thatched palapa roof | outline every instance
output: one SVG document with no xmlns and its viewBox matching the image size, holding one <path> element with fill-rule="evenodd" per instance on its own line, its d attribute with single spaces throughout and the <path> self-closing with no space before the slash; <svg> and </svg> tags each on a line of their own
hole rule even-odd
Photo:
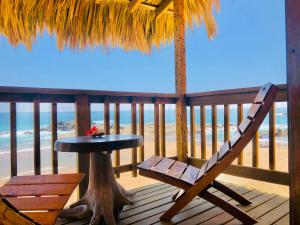
<svg viewBox="0 0 300 225">
<path fill-rule="evenodd" d="M 10 43 L 15 46 L 21 43 L 25 44 L 28 49 L 31 49 L 32 44 L 37 36 L 46 30 L 48 33 L 57 37 L 57 45 L 61 49 L 67 46 L 73 49 L 82 49 L 88 47 L 92 47 L 101 46 L 105 48 L 110 47 L 120 47 L 127 50 L 132 49 L 136 49 L 144 51 L 148 51 L 154 46 L 159 47 L 163 44 L 170 42 L 173 38 L 173 6 L 172 0 L 0 0 L 0 34 L 7 37 Z M 204 23 L 209 37 L 212 37 L 216 31 L 216 27 L 213 13 L 219 6 L 219 0 L 185 0 L 185 13 L 186 21 L 189 27 L 200 25 Z"/>
</svg>

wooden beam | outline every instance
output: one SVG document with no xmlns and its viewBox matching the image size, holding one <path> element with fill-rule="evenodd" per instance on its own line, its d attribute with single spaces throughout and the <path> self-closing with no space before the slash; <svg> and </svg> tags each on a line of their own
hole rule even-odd
<svg viewBox="0 0 300 225">
<path fill-rule="evenodd" d="M 143 0 L 133 0 L 129 3 L 128 8 L 130 13 L 134 12 L 139 6 L 142 1 Z"/>
<path fill-rule="evenodd" d="M 41 158 L 40 139 L 40 101 L 38 97 L 35 97 L 34 100 L 33 104 L 34 106 L 34 128 L 34 174 L 36 175 L 40 175 L 41 173 Z"/>
<path fill-rule="evenodd" d="M 288 106 L 289 148 L 289 158 L 290 190 L 290 224 L 300 224 L 300 154 L 300 106 L 300 102 L 299 100 L 300 94 L 300 28 L 299 24 L 300 18 L 300 0 L 285 0 L 286 8 L 286 32 L 287 48 L 286 47 L 287 55 L 287 74 L 288 96 Z"/>
<path fill-rule="evenodd" d="M 76 97 L 75 107 L 76 105 L 76 115 L 75 119 L 76 125 L 76 135 L 79 136 L 85 136 L 86 131 L 90 128 L 90 106 L 89 102 L 88 97 L 87 95 L 80 95 Z M 79 153 L 78 155 L 77 164 L 77 168 L 78 172 L 85 173 L 85 177 L 84 178 L 79 185 L 79 194 L 82 198 L 86 191 L 88 186 L 89 170 L 89 154 Z"/>
<path fill-rule="evenodd" d="M 156 16 L 154 17 L 157 19 L 165 12 L 169 9 L 173 1 L 174 0 L 163 0 L 162 2 L 155 11 Z M 174 6 L 174 10 L 175 12 L 175 8 Z M 175 17 L 175 14 L 174 15 Z"/>
<path fill-rule="evenodd" d="M 17 176 L 17 115 L 16 104 L 15 102 L 11 102 L 10 105 L 10 138 L 11 162 L 11 177 L 13 176 Z"/>
<path fill-rule="evenodd" d="M 178 97 L 176 104 L 176 130 L 177 150 L 177 154 L 178 160 L 185 161 L 187 160 L 188 145 L 187 136 L 187 117 L 185 96 L 186 92 L 186 68 L 185 33 L 185 25 L 184 4 L 184 0 L 174 0 L 174 34 L 175 56 L 175 67 L 176 93 Z"/>
</svg>

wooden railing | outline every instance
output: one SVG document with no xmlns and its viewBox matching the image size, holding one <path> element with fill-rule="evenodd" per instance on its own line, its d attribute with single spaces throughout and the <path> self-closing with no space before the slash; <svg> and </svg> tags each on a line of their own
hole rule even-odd
<svg viewBox="0 0 300 225">
<path fill-rule="evenodd" d="M 0 87 L 0 102 L 6 102 L 10 104 L 10 142 L 11 164 L 11 176 L 17 175 L 17 116 L 16 103 L 28 102 L 33 103 L 34 128 L 33 132 L 34 140 L 33 150 L 34 158 L 34 174 L 41 174 L 40 103 L 51 103 L 52 168 L 53 173 L 58 173 L 58 159 L 57 152 L 54 151 L 54 144 L 57 139 L 58 135 L 57 129 L 58 125 L 58 111 L 57 107 L 59 103 L 71 103 L 75 104 L 75 111 L 76 133 L 80 136 L 85 135 L 85 131 L 90 127 L 91 121 L 91 104 L 96 103 L 100 103 L 104 105 L 104 129 L 107 135 L 110 133 L 110 119 L 114 120 L 113 132 L 120 134 L 120 119 L 121 113 L 120 106 L 123 104 L 131 104 L 131 132 L 134 134 L 140 134 L 144 136 L 144 104 L 152 104 L 154 108 L 154 149 L 153 154 L 166 156 L 166 121 L 165 104 L 175 104 L 177 99 L 176 95 L 172 94 L 150 93 L 121 92 L 101 91 L 54 89 L 32 88 Z M 200 93 L 195 93 L 186 95 L 186 101 L 189 108 L 190 106 L 190 162 L 199 167 L 208 157 L 206 138 L 206 119 L 205 106 L 211 106 L 212 120 L 211 126 L 212 130 L 212 153 L 218 150 L 217 129 L 217 105 L 224 105 L 224 140 L 230 139 L 230 114 L 229 105 L 237 105 L 238 122 L 242 121 L 243 113 L 243 104 L 251 103 L 259 88 L 250 88 L 238 89 Z M 259 155 L 258 134 L 253 140 L 253 159 L 251 168 L 243 165 L 243 154 L 238 159 L 237 165 L 233 165 L 225 171 L 226 173 L 249 178 L 283 184 L 288 184 L 288 173 L 276 171 L 275 136 L 275 105 L 269 115 L 270 130 L 269 135 L 270 142 L 269 147 L 269 169 L 260 169 L 258 163 Z M 144 160 L 145 154 L 145 146 L 132 149 L 131 160 L 129 164 L 121 165 L 120 154 L 117 150 L 114 154 L 115 173 L 118 178 L 122 172 L 132 171 L 132 176 L 137 176 L 137 171 L 136 167 L 139 162 Z M 196 131 L 195 108 L 199 106 L 200 116 L 201 143 L 200 158 L 196 158 Z M 88 173 L 89 159 L 87 154 L 78 154 L 78 170 L 83 172 Z M 287 100 L 286 85 L 279 85 L 280 91 L 276 98 L 276 102 L 283 102 Z M 87 179 L 81 183 L 80 191 L 82 194 L 87 186 Z M 114 118 L 110 118 L 110 105 L 114 105 Z"/>
<path fill-rule="evenodd" d="M 230 114 L 229 105 L 234 105 L 237 109 L 237 124 L 241 123 L 244 113 L 244 104 L 248 104 L 252 102 L 256 95 L 259 87 L 254 88 L 248 88 L 209 92 L 188 94 L 186 97 L 187 104 L 190 108 L 190 162 L 197 166 L 201 166 L 207 159 L 206 126 L 206 114 L 205 107 L 210 106 L 211 108 L 211 127 L 212 133 L 211 148 L 212 154 L 218 150 L 217 129 L 217 106 L 221 105 L 224 109 L 224 139 L 225 141 L 230 139 Z M 288 185 L 288 173 L 286 172 L 277 171 L 276 165 L 275 136 L 275 103 L 273 106 L 269 113 L 269 135 L 268 156 L 269 168 L 259 168 L 259 159 L 260 153 L 258 136 L 258 132 L 253 139 L 252 146 L 252 166 L 245 166 L 244 161 L 243 154 L 240 155 L 235 166 L 234 164 L 226 170 L 225 173 L 259 180 Z M 196 157 L 195 118 L 195 108 L 200 107 L 200 127 L 201 133 L 200 137 L 201 149 L 200 159 Z M 286 85 L 278 85 L 280 89 L 275 102 L 287 102 L 287 94 Z M 286 154 L 286 165 L 288 158 Z"/>
</svg>

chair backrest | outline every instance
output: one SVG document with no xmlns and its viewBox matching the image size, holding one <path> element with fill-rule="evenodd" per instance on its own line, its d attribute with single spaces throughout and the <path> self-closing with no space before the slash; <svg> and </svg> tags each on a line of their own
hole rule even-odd
<svg viewBox="0 0 300 225">
<path fill-rule="evenodd" d="M 32 220 L 21 213 L 12 205 L 5 199 L 4 198 L 0 198 L 0 224 L 7 225 L 31 225 L 39 225 L 33 221 Z"/>
<path fill-rule="evenodd" d="M 243 150 L 246 145 L 248 144 L 259 128 L 259 127 L 268 113 L 275 99 L 277 93 L 279 89 L 271 83 L 267 83 L 260 89 L 249 110 L 248 114 L 239 125 L 237 130 L 235 131 L 230 140 L 225 142 L 218 152 L 215 153 L 201 168 L 199 172 L 195 183 L 197 182 L 216 166 L 219 164 L 223 163 L 223 165 L 219 167 L 220 169 L 219 173 L 224 172 L 221 169 L 228 167 L 236 157 L 238 157 Z M 215 171 L 216 175 L 218 173 Z"/>
</svg>

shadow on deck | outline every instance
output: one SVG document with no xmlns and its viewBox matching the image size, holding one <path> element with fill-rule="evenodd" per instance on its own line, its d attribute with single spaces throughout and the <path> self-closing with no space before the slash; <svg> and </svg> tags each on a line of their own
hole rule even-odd
<svg viewBox="0 0 300 225">
<path fill-rule="evenodd" d="M 165 224 L 183 224 L 187 225 L 206 224 L 214 225 L 225 224 L 243 224 L 227 213 L 202 199 L 196 198 L 190 203 L 168 223 L 163 223 L 159 221 L 159 218 L 173 203 L 171 198 L 175 193 L 177 189 L 175 187 L 161 183 L 159 183 L 132 190 L 136 193 L 135 198 L 135 203 L 130 206 L 125 206 L 117 222 L 118 225 L 127 225 L 132 224 L 136 225 Z M 258 220 L 262 224 L 268 224 L 285 225 L 289 224 L 289 200 L 286 198 L 275 194 L 265 193 L 256 190 L 234 185 L 228 185 L 233 189 L 247 198 L 251 200 L 253 204 L 249 206 L 241 206 L 236 202 L 220 192 L 212 188 L 211 187 L 210 191 L 224 199 L 229 201 L 245 211 L 250 215 Z M 67 224 L 78 225 L 89 224 L 89 219 L 78 221 L 59 220 L 55 225 L 69 225 Z"/>
</svg>

